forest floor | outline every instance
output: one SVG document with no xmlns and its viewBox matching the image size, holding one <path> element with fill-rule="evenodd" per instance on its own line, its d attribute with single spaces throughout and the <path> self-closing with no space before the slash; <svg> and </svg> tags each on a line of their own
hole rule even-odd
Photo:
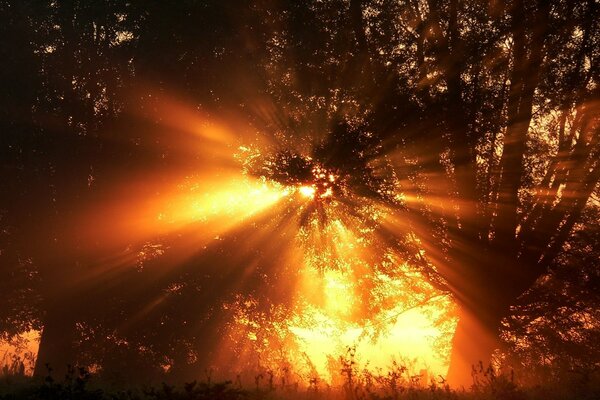
<svg viewBox="0 0 600 400">
<path fill-rule="evenodd" d="M 311 387 L 301 388 L 297 386 L 283 387 L 258 386 L 253 388 L 244 388 L 229 382 L 207 384 L 195 382 L 179 385 L 168 385 L 164 383 L 152 386 L 133 386 L 126 388 L 103 384 L 89 376 L 67 377 L 62 383 L 49 378 L 41 379 L 19 376 L 0 376 L 0 400 L 42 399 L 55 400 L 199 400 L 207 399 L 224 400 L 240 399 L 257 400 L 322 400 L 327 399 L 352 400 L 387 399 L 400 400 L 404 399 L 411 400 L 543 400 L 600 400 L 600 381 L 595 379 L 583 381 L 556 382 L 528 387 L 521 387 L 502 377 L 478 383 L 467 390 L 454 390 L 445 385 L 433 384 L 427 387 L 415 385 L 400 385 L 385 387 L 346 384 L 338 388 L 326 387 Z"/>
</svg>

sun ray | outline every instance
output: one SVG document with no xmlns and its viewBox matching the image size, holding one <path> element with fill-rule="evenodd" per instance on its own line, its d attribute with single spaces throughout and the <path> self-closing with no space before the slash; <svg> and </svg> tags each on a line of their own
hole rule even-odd
<svg viewBox="0 0 600 400">
<path fill-rule="evenodd" d="M 210 286 L 196 301 L 200 317 L 188 324 L 190 331 L 199 336 L 208 329 L 219 337 L 215 356 L 209 361 L 223 371 L 264 369 L 285 374 L 292 366 L 307 382 L 315 377 L 333 384 L 350 348 L 362 367 L 385 370 L 395 360 L 411 360 L 414 368 L 444 375 L 448 360 L 449 332 L 453 329 L 452 302 L 440 290 L 429 283 L 425 271 L 411 265 L 423 250 L 442 258 L 428 243 L 418 243 L 419 227 L 398 213 L 398 209 L 410 210 L 424 200 L 399 190 L 403 183 L 395 178 L 386 155 L 373 157 L 361 167 L 366 177 L 346 172 L 356 160 L 331 160 L 324 158 L 326 142 L 306 145 L 320 135 L 308 134 L 306 141 L 282 150 L 282 140 L 244 128 L 241 121 L 219 122 L 175 99 L 162 96 L 149 97 L 145 106 L 155 118 L 157 144 L 168 142 L 175 153 L 197 152 L 197 161 L 183 167 L 126 176 L 96 205 L 89 208 L 71 225 L 88 229 L 73 232 L 102 249 L 113 249 L 113 255 L 91 274 L 78 279 L 113 279 L 119 271 L 134 266 L 140 270 L 157 261 L 160 266 L 151 276 L 154 283 L 172 276 L 193 273 Z M 175 301 L 178 291 L 165 290 L 140 307 L 119 329 L 125 330 Z M 439 203 L 434 197 L 426 200 L 436 212 Z"/>
</svg>

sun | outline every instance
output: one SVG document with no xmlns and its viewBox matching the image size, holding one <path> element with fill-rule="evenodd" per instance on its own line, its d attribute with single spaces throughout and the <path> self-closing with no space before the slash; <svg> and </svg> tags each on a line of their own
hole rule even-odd
<svg viewBox="0 0 600 400">
<path fill-rule="evenodd" d="M 314 199 L 316 193 L 316 189 L 314 186 L 310 185 L 311 186 L 305 185 L 303 185 L 298 188 L 298 192 L 304 197 L 311 199 Z"/>
<path fill-rule="evenodd" d="M 307 183 L 303 183 L 298 186 L 297 189 L 301 196 L 311 200 L 319 200 L 332 198 L 334 194 L 334 187 L 338 185 L 338 176 L 331 171 L 329 171 L 324 167 L 318 164 L 315 164 L 310 171 L 311 181 Z"/>
</svg>

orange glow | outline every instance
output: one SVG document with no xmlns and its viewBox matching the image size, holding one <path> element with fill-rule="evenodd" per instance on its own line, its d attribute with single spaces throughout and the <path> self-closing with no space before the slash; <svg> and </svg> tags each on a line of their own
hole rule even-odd
<svg viewBox="0 0 600 400">
<path fill-rule="evenodd" d="M 324 210 L 330 218 L 324 226 L 319 224 L 316 216 L 303 227 L 299 227 L 295 245 L 302 251 L 299 274 L 300 278 L 295 287 L 295 300 L 289 309 L 281 309 L 279 318 L 264 320 L 259 313 L 251 310 L 259 304 L 249 297 L 227 307 L 235 310 L 234 320 L 230 327 L 229 340 L 236 344 L 243 343 L 241 354 L 260 354 L 260 367 L 273 371 L 281 370 L 286 362 L 293 365 L 296 373 L 306 382 L 315 377 L 331 384 L 343 384 L 340 378 L 341 360 L 351 347 L 356 357 L 357 368 L 372 371 L 387 371 L 394 361 L 408 365 L 413 374 L 425 370 L 436 376 L 446 374 L 451 337 L 455 324 L 452 300 L 427 284 L 425 279 L 399 260 L 392 249 L 377 264 L 372 260 L 378 258 L 373 248 L 376 237 L 356 220 L 346 217 L 342 205 L 334 201 Z M 275 348 L 286 348 L 285 359 L 270 356 Z M 234 365 L 253 365 L 252 360 L 228 360 Z M 216 364 L 228 362 L 221 359 Z"/>
<path fill-rule="evenodd" d="M 16 374 L 20 374 L 21 368 L 24 375 L 32 375 L 35 364 L 35 356 L 38 351 L 40 339 L 40 332 L 36 330 L 29 330 L 15 338 L 14 343 L 10 343 L 0 340 L 0 369 L 7 368 L 9 372 Z"/>
<path fill-rule="evenodd" d="M 252 234 L 237 242 L 235 252 L 254 254 L 260 251 L 265 259 L 276 259 L 279 268 L 287 268 L 295 273 L 282 281 L 283 288 L 266 287 L 261 301 L 250 295 L 239 295 L 236 301 L 219 305 L 228 316 L 227 331 L 214 364 L 230 372 L 257 366 L 274 371 L 290 367 L 306 382 L 315 377 L 332 384 L 338 383 L 341 358 L 353 347 L 360 368 L 385 371 L 396 361 L 406 361 L 418 372 L 424 368 L 443 376 L 447 368 L 451 335 L 455 322 L 452 302 L 426 282 L 425 277 L 414 271 L 395 247 L 380 236 L 380 228 L 391 221 L 387 207 L 361 197 L 351 206 L 341 200 L 346 183 L 339 173 L 315 163 L 308 172 L 312 177 L 288 184 L 250 173 L 252 167 L 269 149 L 266 139 L 255 140 L 251 134 L 236 134 L 222 125 L 199 117 L 175 101 L 158 101 L 166 109 L 165 128 L 191 134 L 185 140 L 175 136 L 171 141 L 183 146 L 185 151 L 197 153 L 202 161 L 196 170 L 171 170 L 126 177 L 109 195 L 110 199 L 89 210 L 74 225 L 88 228 L 73 233 L 91 243 L 101 242 L 107 247 L 120 249 L 123 254 L 106 263 L 105 270 L 122 268 L 134 261 L 141 265 L 148 259 L 163 257 L 169 248 L 157 239 L 164 235 L 179 235 L 187 245 L 178 247 L 177 259 L 182 260 L 241 227 L 255 226 Z M 232 288 L 240 287 L 259 261 L 250 261 L 248 265 L 239 265 L 238 281 Z M 130 320 L 140 317 L 169 298 L 169 293 L 160 296 Z M 270 316 L 258 310 L 270 309 Z"/>
</svg>

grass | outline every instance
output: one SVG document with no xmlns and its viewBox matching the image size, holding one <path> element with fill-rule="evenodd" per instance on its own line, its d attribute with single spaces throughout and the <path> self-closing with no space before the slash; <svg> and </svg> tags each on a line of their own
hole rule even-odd
<svg viewBox="0 0 600 400">
<path fill-rule="evenodd" d="M 323 399 L 356 400 L 535 400 L 600 400 L 600 369 L 554 374 L 554 381 L 519 386 L 514 373 L 499 375 L 492 367 L 484 368 L 483 364 L 473 367 L 471 388 L 457 390 L 450 388 L 442 377 L 424 379 L 422 375 L 414 373 L 410 367 L 394 361 L 388 371 L 359 370 L 351 352 L 344 357 L 340 357 L 339 384 L 334 387 L 316 377 L 302 383 L 279 377 L 272 371 L 263 371 L 245 382 L 238 374 L 234 380 L 214 383 L 211 374 L 207 373 L 204 381 L 197 381 L 176 385 L 161 382 L 153 385 L 129 385 L 117 384 L 82 367 L 68 367 L 65 376 L 60 379 L 53 377 L 52 369 L 48 366 L 48 376 L 43 378 L 30 376 L 35 357 L 4 354 L 2 367 L 0 371 L 0 400 L 167 400 L 198 400 L 209 399 L 224 400 L 237 399 L 260 400 L 319 400 Z"/>
<path fill-rule="evenodd" d="M 255 378 L 252 387 L 243 387 L 240 380 L 216 383 L 195 381 L 179 385 L 172 385 L 165 383 L 149 386 L 116 387 L 103 382 L 84 368 L 70 368 L 63 380 L 56 380 L 51 377 L 37 378 L 26 376 L 18 370 L 7 373 L 3 371 L 0 377 L 0 400 L 38 399 L 49 400 L 200 400 L 208 399 L 223 400 L 237 399 L 263 400 L 314 400 L 329 399 L 352 400 L 404 400 L 570 400 L 574 399 L 589 400 L 600 400 L 600 379 L 596 376 L 580 380 L 578 375 L 559 381 L 526 387 L 521 387 L 514 383 L 512 376 L 496 375 L 492 369 L 476 368 L 473 372 L 473 386 L 468 390 L 453 390 L 442 381 L 432 380 L 428 386 L 410 377 L 401 366 L 385 375 L 375 375 L 367 373 L 359 373 L 351 368 L 343 368 L 340 372 L 344 379 L 344 385 L 333 387 L 314 381 L 303 387 L 297 385 L 275 385 L 272 380 Z"/>
</svg>

